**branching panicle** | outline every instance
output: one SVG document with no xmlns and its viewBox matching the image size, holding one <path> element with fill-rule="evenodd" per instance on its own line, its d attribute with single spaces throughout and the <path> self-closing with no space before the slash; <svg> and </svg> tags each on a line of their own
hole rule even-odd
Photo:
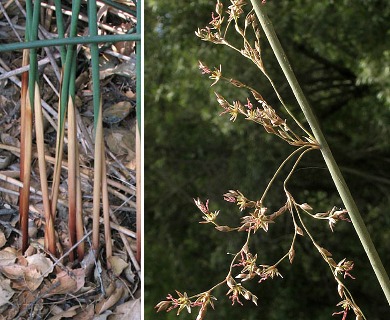
<svg viewBox="0 0 390 320">
<path fill-rule="evenodd" d="M 214 298 L 211 294 L 214 289 L 223 285 L 227 285 L 228 289 L 227 295 L 234 306 L 235 303 L 242 305 L 241 296 L 257 305 L 257 297 L 243 286 L 242 282 L 258 279 L 258 283 L 277 277 L 283 278 L 278 268 L 284 260 L 293 263 L 296 252 L 294 248 L 297 236 L 308 236 L 314 246 L 330 269 L 337 286 L 337 291 L 342 301 L 338 304 L 343 310 L 332 315 L 342 315 L 345 320 L 348 312 L 352 309 L 358 319 L 366 319 L 353 299 L 350 293 L 342 281 L 348 277 L 354 279 L 350 273 L 354 266 L 354 262 L 345 258 L 336 264 L 331 253 L 317 243 L 304 221 L 303 214 L 319 220 L 327 220 L 332 233 L 336 223 L 342 220 L 348 221 L 348 210 L 335 208 L 324 213 L 312 214 L 313 208 L 306 202 L 299 204 L 288 190 L 288 183 L 303 157 L 306 153 L 320 148 L 319 144 L 310 132 L 306 130 L 285 105 L 274 84 L 266 72 L 262 61 L 260 41 L 261 31 L 255 15 L 251 10 L 243 19 L 245 0 L 231 0 L 226 12 L 227 18 L 224 17 L 224 5 L 218 0 L 209 25 L 195 32 L 202 40 L 225 45 L 240 53 L 254 63 L 271 84 L 281 104 L 287 113 L 303 132 L 303 135 L 294 132 L 287 122 L 263 97 L 257 90 L 236 79 L 223 76 L 221 64 L 218 68 L 212 69 L 199 60 L 199 68 L 203 74 L 207 74 L 213 82 L 212 86 L 222 80 L 239 89 L 244 89 L 250 92 L 251 96 L 247 97 L 245 103 L 235 99 L 231 104 L 219 93 L 215 93 L 217 101 L 223 110 L 221 114 L 229 114 L 233 123 L 241 114 L 247 120 L 260 124 L 266 132 L 277 136 L 296 149 L 283 161 L 273 175 L 264 191 L 258 200 L 250 200 L 241 192 L 237 190 L 230 190 L 223 195 L 225 201 L 236 204 L 240 215 L 244 211 L 250 212 L 240 218 L 237 226 L 220 225 L 217 221 L 220 211 L 209 211 L 209 200 L 202 202 L 198 197 L 194 202 L 202 214 L 203 224 L 212 224 L 216 230 L 223 232 L 247 232 L 246 240 L 239 251 L 235 253 L 226 276 L 222 281 L 206 291 L 191 297 L 176 291 L 178 299 L 168 295 L 166 300 L 156 305 L 157 311 L 177 309 L 178 315 L 184 308 L 191 312 L 191 307 L 201 307 L 196 320 L 203 320 L 209 304 L 214 309 Z M 260 228 L 267 232 L 270 224 L 276 223 L 277 218 L 286 213 L 292 218 L 292 234 L 290 246 L 278 261 L 272 264 L 258 264 L 258 255 L 250 252 L 249 248 L 250 240 Z M 274 183 L 276 177 L 282 175 L 282 168 L 289 162 L 293 163 L 291 169 L 284 179 L 283 189 L 286 199 L 280 208 L 273 213 L 269 214 L 265 205 L 267 193 Z M 226 39 L 227 31 L 233 25 L 237 33 L 243 38 L 243 48 L 238 48 L 234 46 Z M 248 36 L 249 31 L 253 32 L 255 40 L 251 42 Z"/>
</svg>

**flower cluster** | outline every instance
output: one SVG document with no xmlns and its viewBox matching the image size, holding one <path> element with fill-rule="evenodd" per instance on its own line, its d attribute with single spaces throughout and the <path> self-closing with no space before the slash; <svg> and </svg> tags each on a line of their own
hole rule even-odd
<svg viewBox="0 0 390 320">
<path fill-rule="evenodd" d="M 278 270 L 275 265 L 271 266 L 267 265 L 260 265 L 261 269 L 259 269 L 258 274 L 260 277 L 261 278 L 259 282 L 261 282 L 266 280 L 269 278 L 273 279 L 276 276 L 280 276 L 282 279 L 283 277 Z"/>
<path fill-rule="evenodd" d="M 219 213 L 219 211 L 217 211 L 211 212 L 209 209 L 209 200 L 206 200 L 206 203 L 204 203 L 198 198 L 199 199 L 194 199 L 194 201 L 196 205 L 203 214 L 203 216 L 202 218 L 206 221 L 202 221 L 199 223 L 215 223 L 215 221 Z"/>
<path fill-rule="evenodd" d="M 257 305 L 257 300 L 259 299 L 248 290 L 241 285 L 241 283 L 237 283 L 231 276 L 228 276 L 227 280 L 227 284 L 229 288 L 229 290 L 226 295 L 228 295 L 230 300 L 232 300 L 232 306 L 236 302 L 240 304 L 241 305 L 243 305 L 239 298 L 240 295 L 244 297 L 247 300 L 252 300 L 253 303 Z"/>
<path fill-rule="evenodd" d="M 198 298 L 193 303 L 185 291 L 183 294 L 176 290 L 176 295 L 177 293 L 178 298 L 174 298 L 170 293 L 166 298 L 167 300 L 162 301 L 158 303 L 155 307 L 158 312 L 165 310 L 168 312 L 174 309 L 178 308 L 177 315 L 179 315 L 182 310 L 186 308 L 189 314 L 191 312 L 193 307 L 200 307 L 197 319 L 202 320 L 207 310 L 209 304 L 214 310 L 214 305 L 213 300 L 218 300 L 208 292 L 204 292 L 198 295 Z"/>
<path fill-rule="evenodd" d="M 195 319 L 198 320 L 202 320 L 206 314 L 208 305 L 210 305 L 214 310 L 214 300 L 218 300 L 215 297 L 210 294 L 210 292 L 205 292 L 201 294 L 200 294 L 194 304 L 201 307 L 200 308 L 197 318 Z"/>
<path fill-rule="evenodd" d="M 257 258 L 257 254 L 253 256 L 251 253 L 247 252 L 241 251 L 241 258 L 238 264 L 234 264 L 233 267 L 237 267 L 239 266 L 243 267 L 243 268 L 240 273 L 235 277 L 244 281 L 249 280 L 255 277 L 258 273 L 259 268 L 257 267 L 256 262 Z"/>
<path fill-rule="evenodd" d="M 256 202 L 248 199 L 239 191 L 233 190 L 229 190 L 228 192 L 223 195 L 224 196 L 224 200 L 229 202 L 236 203 L 241 211 L 242 211 L 247 208 L 251 208 L 256 206 Z"/>
<path fill-rule="evenodd" d="M 231 115 L 230 119 L 229 120 L 233 122 L 237 119 L 237 117 L 240 113 L 243 114 L 244 112 L 242 104 L 238 101 L 233 101 L 233 104 L 231 104 L 221 95 L 217 93 L 215 93 L 217 97 L 217 100 L 220 105 L 224 110 L 220 115 L 226 114 L 227 113 Z"/>
<path fill-rule="evenodd" d="M 233 21 L 231 20 L 237 21 L 239 18 L 244 12 L 243 7 L 246 3 L 244 0 L 231 0 L 231 4 L 232 3 L 228 8 L 228 10 L 227 12 L 229 16 L 228 22 L 229 21 Z"/>
<path fill-rule="evenodd" d="M 279 272 L 275 265 L 271 266 L 267 265 L 261 265 L 257 266 L 256 262 L 257 258 L 257 254 L 253 256 L 251 253 L 245 251 L 241 251 L 241 258 L 238 264 L 234 264 L 233 267 L 243 267 L 242 271 L 234 278 L 241 279 L 244 281 L 250 280 L 258 276 L 260 277 L 259 283 L 268 279 L 269 278 L 273 279 L 275 276 L 279 276 L 283 278 Z"/>
<path fill-rule="evenodd" d="M 274 223 L 265 213 L 268 209 L 264 207 L 259 206 L 261 207 L 256 207 L 254 211 L 249 215 L 242 218 L 241 226 L 238 231 L 249 231 L 253 230 L 254 234 L 258 229 L 262 229 L 267 232 L 270 223 Z"/>
<path fill-rule="evenodd" d="M 222 17 L 223 11 L 223 7 L 222 3 L 218 0 L 215 10 L 216 14 L 212 13 L 212 19 L 209 23 L 210 27 L 208 25 L 204 28 L 198 28 L 198 29 L 195 33 L 201 40 L 206 41 L 212 42 L 216 44 L 220 44 L 225 43 L 225 41 L 222 35 L 221 29 L 224 19 L 223 15 Z"/>
<path fill-rule="evenodd" d="M 351 279 L 355 279 L 349 272 L 353 269 L 354 265 L 354 262 L 352 261 L 346 261 L 346 258 L 343 259 L 335 266 L 334 273 L 336 277 L 339 274 L 343 274 L 344 278 L 344 280 L 347 276 L 351 278 Z"/>
<path fill-rule="evenodd" d="M 325 219 L 327 219 L 331 230 L 334 231 L 333 228 L 338 221 L 342 220 L 346 221 L 351 222 L 351 220 L 347 218 L 348 212 L 346 209 L 338 209 L 334 206 L 331 210 L 324 213 L 318 213 L 313 216 L 315 217 Z"/>
<path fill-rule="evenodd" d="M 176 290 L 176 292 L 178 296 L 178 298 L 174 298 L 170 293 L 166 298 L 168 300 L 161 301 L 154 307 L 157 308 L 157 312 L 164 310 L 168 312 L 174 309 L 178 308 L 177 315 L 179 315 L 181 311 L 185 308 L 186 308 L 189 313 L 191 313 L 191 309 L 194 305 L 194 304 L 188 297 L 187 293 L 185 291 L 184 294 L 183 294 Z"/>
<path fill-rule="evenodd" d="M 219 68 L 214 68 L 214 71 L 211 71 L 203 62 L 199 61 L 198 62 L 198 66 L 199 68 L 202 72 L 202 74 L 210 74 L 209 78 L 215 81 L 210 85 L 212 86 L 217 83 L 220 79 L 222 75 L 221 65 L 220 64 Z"/>
<path fill-rule="evenodd" d="M 216 44 L 220 44 L 224 43 L 224 39 L 219 32 L 213 32 L 211 28 L 210 27 L 206 27 L 201 29 L 199 28 L 198 27 L 198 31 L 195 32 L 196 35 L 204 41 L 208 41 L 212 42 Z"/>
<path fill-rule="evenodd" d="M 348 311 L 352 309 L 355 314 L 356 318 L 354 319 L 359 320 L 363 320 L 363 314 L 360 309 L 354 302 L 347 298 L 337 304 L 337 306 L 339 306 L 344 310 L 337 312 L 335 312 L 331 315 L 337 315 L 342 314 L 342 320 L 346 320 L 347 319 Z"/>
<path fill-rule="evenodd" d="M 240 114 L 244 115 L 246 119 L 262 125 L 266 132 L 276 135 L 291 145 L 296 146 L 317 146 L 317 143 L 306 137 L 306 141 L 301 139 L 298 135 L 293 132 L 287 124 L 286 120 L 283 120 L 269 104 L 263 99 L 261 95 L 251 88 L 251 93 L 255 98 L 259 106 L 254 106 L 254 104 L 248 97 L 245 105 L 239 101 L 234 101 L 230 103 L 220 94 L 216 92 L 217 101 L 223 110 L 219 115 L 228 114 L 231 116 L 229 120 L 234 122 Z M 223 77 L 217 71 L 221 69 L 216 69 L 210 78 L 216 79 L 213 84 Z M 237 80 L 229 79 L 229 82 L 237 86 L 248 87 Z"/>
</svg>

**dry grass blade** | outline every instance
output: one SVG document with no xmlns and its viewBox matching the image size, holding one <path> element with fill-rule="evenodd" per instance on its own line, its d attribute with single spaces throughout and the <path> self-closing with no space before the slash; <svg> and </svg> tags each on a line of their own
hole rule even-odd
<svg viewBox="0 0 390 320">
<path fill-rule="evenodd" d="M 141 198 L 142 200 L 141 185 L 141 173 L 142 169 L 141 156 L 141 140 L 138 125 L 137 123 L 136 138 L 136 173 L 136 183 L 137 187 L 136 192 L 137 197 L 136 206 L 136 210 L 137 228 L 136 232 L 137 236 L 137 248 L 136 259 L 140 264 L 141 258 L 141 239 L 142 217 L 141 213 L 142 207 Z"/>
<path fill-rule="evenodd" d="M 112 255 L 112 242 L 110 222 L 110 211 L 108 191 L 107 184 L 107 177 L 105 159 L 105 148 L 103 140 L 102 143 L 102 196 L 103 212 L 104 228 L 104 232 L 106 251 L 107 264 L 108 268 L 111 268 L 110 263 L 110 259 Z"/>
<path fill-rule="evenodd" d="M 53 217 L 51 212 L 49 195 L 47 177 L 46 168 L 46 164 L 44 147 L 44 137 L 43 120 L 40 95 L 38 84 L 36 82 L 35 87 L 35 95 L 34 93 L 35 100 L 34 104 L 35 122 L 35 128 L 37 145 L 39 166 L 40 179 L 41 185 L 42 195 L 44 207 L 44 214 L 46 222 L 45 233 L 45 247 L 51 254 L 56 255 L 56 245 L 54 225 Z M 29 105 L 29 99 L 27 95 L 27 105 Z"/>
<path fill-rule="evenodd" d="M 76 189 L 77 187 L 76 194 L 76 238 L 78 239 L 76 240 L 81 243 L 77 246 L 77 251 L 78 259 L 81 260 L 84 258 L 85 251 L 85 247 L 84 242 L 79 241 L 83 238 L 84 234 L 83 212 L 82 205 L 81 179 L 80 171 L 80 167 L 78 164 L 76 167 Z M 79 151 L 77 147 L 76 150 L 76 159 L 79 159 Z"/>
<path fill-rule="evenodd" d="M 99 112 L 96 116 L 97 116 L 97 122 L 95 135 L 94 166 L 94 174 L 93 197 L 93 223 L 92 248 L 97 252 L 99 248 L 99 223 L 100 209 L 101 189 L 103 157 L 102 151 L 103 137 L 102 114 L 102 110 L 101 105 Z"/>
<path fill-rule="evenodd" d="M 22 252 L 25 252 L 28 246 L 28 210 L 29 206 L 30 184 L 31 159 L 32 153 L 32 114 L 31 105 L 27 105 L 28 85 L 28 73 L 26 72 L 22 74 L 21 107 L 21 143 L 20 166 L 20 179 L 24 186 L 20 190 L 20 200 L 19 204 L 20 220 L 20 227 L 22 234 Z M 23 66 L 28 64 L 29 53 L 28 50 L 23 50 Z"/>
<path fill-rule="evenodd" d="M 65 134 L 64 129 L 64 125 L 59 125 L 58 128 L 57 134 L 56 151 L 56 155 L 54 167 L 53 180 L 51 198 L 52 203 L 51 204 L 51 213 L 52 211 L 54 218 L 56 215 L 57 203 L 59 194 L 59 190 L 61 171 L 61 165 L 63 156 L 64 142 L 64 136 Z M 61 101 L 61 96 L 60 99 Z M 60 123 L 60 118 L 59 121 Z"/>
<path fill-rule="evenodd" d="M 76 176 L 77 170 L 77 157 L 76 159 L 77 151 L 77 139 L 76 128 L 75 107 L 73 103 L 73 99 L 69 96 L 68 103 L 68 201 L 69 205 L 68 210 L 69 213 L 68 218 L 68 227 L 70 246 L 72 246 L 76 243 L 77 239 L 76 232 L 76 213 L 77 191 L 77 184 Z M 73 251 L 70 254 L 70 260 L 73 261 L 75 257 Z"/>
</svg>

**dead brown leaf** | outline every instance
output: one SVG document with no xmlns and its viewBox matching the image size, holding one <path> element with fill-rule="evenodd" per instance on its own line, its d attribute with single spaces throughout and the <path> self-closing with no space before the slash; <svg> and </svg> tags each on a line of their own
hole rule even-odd
<svg viewBox="0 0 390 320">
<path fill-rule="evenodd" d="M 82 311 L 77 314 L 77 315 L 72 318 L 75 320 L 90 320 L 94 319 L 94 306 L 92 305 L 88 305 L 87 307 L 82 309 Z"/>
<path fill-rule="evenodd" d="M 56 278 L 53 282 L 53 290 L 50 291 L 49 295 L 56 294 L 64 294 L 75 293 L 83 287 L 85 283 L 85 270 L 81 268 L 77 269 L 65 271 L 58 273 Z"/>
<path fill-rule="evenodd" d="M 111 268 L 113 272 L 116 276 L 119 276 L 123 271 L 125 269 L 128 267 L 128 262 L 127 264 L 124 260 L 117 256 L 112 256 L 108 259 L 111 266 Z"/>
<path fill-rule="evenodd" d="M 101 314 L 108 309 L 115 305 L 121 298 L 124 292 L 124 288 L 122 287 L 120 287 L 115 290 L 114 291 L 109 297 L 102 300 L 96 304 L 95 311 L 96 314 Z"/>
<path fill-rule="evenodd" d="M 2 248 L 6 243 L 6 238 L 3 232 L 1 230 L 0 233 L 0 248 Z"/>
<path fill-rule="evenodd" d="M 53 271 L 53 262 L 49 259 L 43 254 L 42 253 L 38 253 L 27 257 L 28 265 L 29 266 L 34 266 L 37 270 L 39 272 L 43 275 L 45 276 Z"/>
<path fill-rule="evenodd" d="M 135 157 L 135 126 L 131 130 L 120 128 L 114 128 L 105 130 L 105 140 L 109 149 L 113 153 L 118 157 L 124 156 L 127 161 L 132 161 Z"/>
<path fill-rule="evenodd" d="M 16 319 L 17 314 L 19 313 L 19 309 L 18 306 L 14 305 L 12 307 L 8 307 L 5 311 L 1 312 L 1 317 L 0 319 L 5 320 L 11 320 Z M 3 307 L 6 308 L 6 306 Z"/>
<path fill-rule="evenodd" d="M 15 185 L 9 183 L 2 180 L 0 180 L 0 188 L 7 191 L 0 192 L 0 196 L 5 203 L 16 206 L 18 203 L 18 197 L 19 187 Z"/>
<path fill-rule="evenodd" d="M 10 300 L 15 292 L 12 289 L 10 285 L 11 281 L 8 279 L 3 279 L 0 279 L 0 307 L 9 303 L 10 303 Z"/>
<path fill-rule="evenodd" d="M 43 278 L 41 274 L 38 270 L 33 267 L 26 267 L 24 271 L 24 276 L 25 284 L 29 290 L 34 291 L 40 286 L 43 280 Z"/>
<path fill-rule="evenodd" d="M 22 256 L 16 257 L 16 253 L 9 250 L 2 250 L 0 253 L 0 270 L 8 279 L 14 280 L 12 283 L 14 289 L 24 290 L 25 289 L 32 291 L 36 290 L 41 284 L 45 276 L 46 276 L 53 271 L 53 266 L 52 261 L 47 258 L 41 253 L 30 256 L 26 258 Z"/>
<path fill-rule="evenodd" d="M 136 300 L 131 300 L 116 307 L 113 314 L 109 318 L 109 320 L 140 320 L 141 318 L 141 306 L 140 299 L 134 299 Z"/>
<path fill-rule="evenodd" d="M 52 314 L 54 315 L 48 319 L 51 320 L 60 320 L 64 318 L 73 318 L 78 313 L 78 309 L 81 307 L 79 305 L 75 305 L 66 310 L 65 311 L 60 308 L 57 306 L 52 307 L 50 311 L 51 315 Z"/>
<path fill-rule="evenodd" d="M 15 265 L 9 265 L 3 266 L 1 267 L 1 271 L 5 277 L 6 277 L 13 280 L 19 279 L 23 279 L 23 275 L 24 273 L 25 267 L 21 266 L 17 264 L 13 264 Z"/>
<path fill-rule="evenodd" d="M 102 314 L 94 316 L 93 320 L 106 320 L 112 313 L 112 311 L 111 310 L 107 310 Z"/>
<path fill-rule="evenodd" d="M 15 263 L 16 259 L 16 252 L 10 248 L 8 247 L 3 250 L 0 251 L 0 270 L 1 272 L 1 267 L 5 266 L 12 265 Z"/>
</svg>

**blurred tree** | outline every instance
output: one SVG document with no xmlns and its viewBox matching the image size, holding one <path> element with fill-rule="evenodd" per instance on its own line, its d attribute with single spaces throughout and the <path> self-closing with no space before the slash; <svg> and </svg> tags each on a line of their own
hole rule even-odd
<svg viewBox="0 0 390 320">
<path fill-rule="evenodd" d="M 245 98 L 245 92 L 219 83 L 210 89 L 211 82 L 199 73 L 197 60 L 203 60 L 209 67 L 222 65 L 224 73 L 254 86 L 277 110 L 280 106 L 268 83 L 251 64 L 239 55 L 223 47 L 201 42 L 193 32 L 209 23 L 215 2 L 208 0 L 192 2 L 157 1 L 147 0 L 145 4 L 145 266 L 145 319 L 177 319 L 175 312 L 155 314 L 154 305 L 176 289 L 193 294 L 203 291 L 224 278 L 231 258 L 226 252 L 236 252 L 243 241 L 234 234 L 218 233 L 209 225 L 198 225 L 201 217 L 191 198 L 210 199 L 212 209 L 221 209 L 221 216 L 229 222 L 237 224 L 239 220 L 235 206 L 224 203 L 221 195 L 230 189 L 238 189 L 254 199 L 260 195 L 275 170 L 291 149 L 277 139 L 265 134 L 262 128 L 241 119 L 231 124 L 226 116 L 218 117 L 219 111 L 213 92 L 218 91 L 230 100 Z M 389 193 L 390 131 L 389 53 L 390 43 L 389 31 L 390 5 L 388 1 L 363 0 L 353 1 L 285 1 L 267 1 L 270 16 L 301 83 L 320 120 L 331 147 L 343 171 L 371 232 L 374 241 L 386 267 L 390 267 L 387 244 L 390 239 Z M 306 238 L 300 238 L 298 243 L 295 261 L 292 265 L 283 264 L 281 271 L 284 277 L 249 287 L 259 298 L 259 308 L 245 302 L 243 307 L 231 307 L 223 289 L 219 293 L 215 311 L 209 311 L 209 319 L 329 319 L 338 301 L 336 288 L 328 269 Z M 383 319 L 389 308 L 351 224 L 338 224 L 333 235 L 327 225 L 307 221 L 320 243 L 336 255 L 336 261 L 346 257 L 357 262 L 353 274 L 357 279 L 346 283 L 369 319 Z M 318 211 L 329 210 L 333 205 L 342 206 L 322 159 L 319 152 L 304 159 L 292 180 L 290 188 L 298 202 L 308 202 Z M 288 218 L 270 227 L 268 234 L 260 234 L 255 245 L 263 259 L 272 262 L 286 250 L 291 233 Z M 265 66 L 288 104 L 299 113 L 297 106 L 264 37 L 262 44 Z M 268 206 L 273 209 L 285 201 L 279 183 L 268 196 Z M 183 311 L 178 319 L 195 319 Z"/>
</svg>

